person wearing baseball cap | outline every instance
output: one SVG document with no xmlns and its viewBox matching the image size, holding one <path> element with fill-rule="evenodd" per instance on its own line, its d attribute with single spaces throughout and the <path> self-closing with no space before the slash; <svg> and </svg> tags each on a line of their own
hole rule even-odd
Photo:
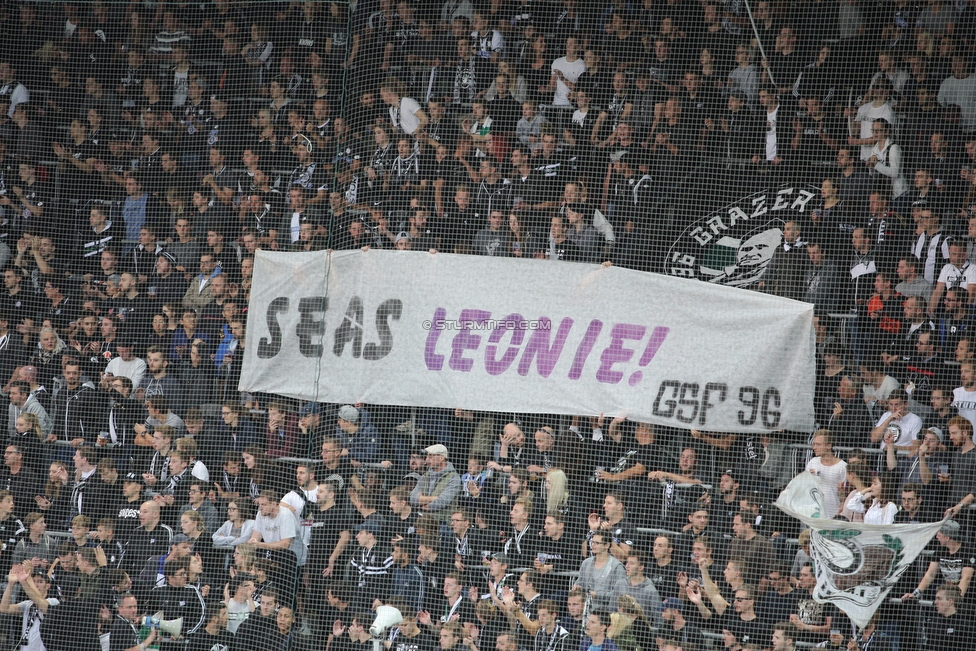
<svg viewBox="0 0 976 651">
<path fill-rule="evenodd" d="M 297 414 L 298 420 L 298 430 L 301 436 L 307 436 L 314 440 L 321 440 L 326 436 L 332 435 L 328 430 L 328 424 L 323 422 L 321 414 L 321 407 L 318 403 L 312 402 L 307 402 L 299 409 Z"/>
<path fill-rule="evenodd" d="M 336 435 L 343 444 L 342 456 L 348 458 L 354 467 L 367 463 L 379 463 L 381 459 L 380 437 L 375 427 L 370 421 L 368 411 L 349 405 L 344 405 L 337 410 Z"/>
<path fill-rule="evenodd" d="M 139 511 L 142 503 L 141 494 L 143 487 L 143 479 L 140 474 L 131 471 L 122 476 L 122 483 L 121 490 L 122 498 L 112 511 L 115 515 L 116 525 L 116 537 L 121 540 L 127 540 L 135 528 L 140 524 Z"/>
<path fill-rule="evenodd" d="M 391 598 L 404 600 L 414 611 L 423 611 L 423 596 L 425 580 L 424 574 L 414 561 L 418 554 L 418 548 L 416 542 L 411 538 L 400 538 L 393 540 L 392 551 L 393 566 L 391 570 L 392 582 Z"/>
<path fill-rule="evenodd" d="M 425 448 L 427 470 L 410 494 L 410 501 L 413 506 L 423 512 L 429 514 L 439 521 L 446 522 L 453 511 L 462 488 L 460 476 L 448 459 L 449 451 L 443 444 L 436 444 Z"/>
<path fill-rule="evenodd" d="M 965 536 L 962 532 L 962 528 L 959 522 L 953 519 L 947 519 L 942 525 L 935 537 L 943 549 L 937 553 L 929 564 L 927 570 L 913 591 L 902 595 L 903 602 L 913 599 L 918 599 L 933 585 L 938 586 L 942 584 L 956 584 L 961 576 L 964 580 L 972 577 L 973 571 L 971 558 L 972 554 L 965 542 Z"/>
<path fill-rule="evenodd" d="M 183 274 L 178 272 L 179 261 L 173 254 L 165 250 L 160 250 L 156 256 L 154 271 L 149 279 L 147 292 L 150 298 L 155 297 L 160 303 L 181 302 L 188 286 Z"/>
<path fill-rule="evenodd" d="M 667 638 L 689 642 L 701 639 L 700 629 L 689 624 L 683 614 L 683 601 L 675 597 L 668 597 L 657 607 L 664 622 L 659 634 Z"/>
<path fill-rule="evenodd" d="M 488 573 L 489 585 L 494 584 L 495 589 L 494 593 L 494 597 L 500 600 L 502 596 L 502 592 L 505 586 L 511 587 L 514 591 L 518 587 L 511 584 L 516 583 L 514 575 L 508 572 L 511 565 L 511 559 L 503 552 L 495 552 L 490 558 L 488 568 Z M 491 591 L 482 598 L 491 598 Z"/>
</svg>

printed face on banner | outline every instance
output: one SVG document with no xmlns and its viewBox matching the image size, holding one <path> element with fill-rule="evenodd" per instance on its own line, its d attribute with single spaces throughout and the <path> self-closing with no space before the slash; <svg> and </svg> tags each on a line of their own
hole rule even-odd
<svg viewBox="0 0 976 651">
<path fill-rule="evenodd" d="M 815 532 L 811 533 L 811 546 L 818 561 L 818 587 L 814 594 L 828 601 L 849 600 L 860 605 L 868 605 L 892 587 L 907 566 L 904 562 L 904 542 L 896 535 L 863 532 L 855 528 Z"/>
<path fill-rule="evenodd" d="M 750 195 L 709 215 L 689 226 L 673 245 L 665 263 L 664 273 L 675 276 L 697 279 L 718 284 L 740 287 L 749 287 L 760 281 L 777 248 L 782 242 L 786 222 L 805 214 L 809 202 L 817 196 L 818 189 L 810 187 L 786 187 Z"/>
</svg>

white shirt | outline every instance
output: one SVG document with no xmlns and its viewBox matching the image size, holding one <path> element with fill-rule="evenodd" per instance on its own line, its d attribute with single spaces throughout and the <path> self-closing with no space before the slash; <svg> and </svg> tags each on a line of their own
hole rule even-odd
<svg viewBox="0 0 976 651">
<path fill-rule="evenodd" d="M 124 361 L 121 357 L 115 357 L 106 366 L 105 372 L 110 373 L 114 376 L 121 376 L 129 378 L 134 386 L 138 387 L 146 371 L 147 366 L 145 361 L 139 358 L 134 358 L 128 361 Z"/>
<path fill-rule="evenodd" d="M 952 406 L 956 407 L 960 416 L 965 418 L 974 424 L 974 432 L 976 432 L 976 391 L 969 391 L 962 387 L 958 387 L 953 390 L 953 399 Z M 976 433 L 973 438 L 976 443 Z"/>
<path fill-rule="evenodd" d="M 909 412 L 900 419 L 891 421 L 889 427 L 897 426 L 900 431 L 895 443 L 896 447 L 901 446 L 907 446 L 917 439 L 918 433 L 921 431 L 923 423 L 921 418 L 913 413 Z M 891 416 L 891 412 L 887 410 L 875 424 L 876 427 L 881 425 L 885 420 Z M 885 449 L 885 443 L 881 440 L 881 449 Z"/>
<path fill-rule="evenodd" d="M 408 135 L 413 135 L 417 130 L 420 125 L 420 120 L 416 115 L 421 109 L 420 103 L 412 98 L 406 97 L 400 99 L 398 106 L 391 106 L 389 110 L 391 121 L 395 129 L 400 129 Z"/>
<path fill-rule="evenodd" d="M 867 139 L 872 137 L 872 130 L 873 122 L 880 119 L 886 120 L 890 125 L 895 123 L 893 111 L 890 105 L 886 103 L 879 107 L 874 107 L 871 101 L 859 107 L 856 116 L 856 121 L 860 122 L 860 139 Z M 868 160 L 871 155 L 872 145 L 860 145 L 860 157 L 862 161 Z"/>
<path fill-rule="evenodd" d="M 777 157 L 777 120 L 779 105 L 773 112 L 766 112 L 766 119 L 768 126 L 766 133 L 766 144 L 765 149 L 767 161 L 771 161 Z"/>
<path fill-rule="evenodd" d="M 972 132 L 976 127 L 976 85 L 976 75 L 972 74 L 964 79 L 957 79 L 953 76 L 948 77 L 941 83 L 937 99 L 941 106 L 952 105 L 959 106 L 961 110 L 961 120 L 965 131 Z"/>
<path fill-rule="evenodd" d="M 15 605 L 22 610 L 22 639 L 24 635 L 28 639 L 26 644 L 16 646 L 15 648 L 25 651 L 45 651 L 45 647 L 41 639 L 40 632 L 40 624 L 44 616 L 34 605 L 32 601 L 26 600 Z M 55 606 L 59 605 L 59 601 L 54 598 L 47 598 L 46 600 L 50 606 Z"/>
<path fill-rule="evenodd" d="M 293 212 L 290 224 L 290 240 L 292 244 L 298 241 L 300 237 L 301 213 L 297 212 Z"/>
<path fill-rule="evenodd" d="M 812 471 L 819 480 L 821 492 L 823 496 L 824 512 L 820 514 L 820 518 L 831 519 L 836 515 L 840 507 L 841 500 L 838 490 L 838 484 L 846 479 L 847 463 L 842 461 L 830 466 L 824 465 L 819 457 L 814 457 L 807 462 L 806 471 Z"/>
<path fill-rule="evenodd" d="M 565 79 L 574 84 L 587 68 L 582 58 L 578 58 L 572 62 L 567 61 L 566 57 L 560 57 L 553 62 L 551 66 L 551 72 L 561 71 Z M 570 88 L 557 75 L 556 82 L 556 88 L 552 104 L 555 106 L 573 106 L 569 99 Z"/>
<path fill-rule="evenodd" d="M 897 504 L 889 502 L 882 508 L 877 499 L 872 499 L 872 505 L 867 509 L 862 502 L 863 496 L 859 491 L 855 491 L 850 495 L 845 506 L 849 510 L 855 513 L 860 513 L 864 514 L 863 524 L 893 524 L 895 516 L 898 510 Z"/>
<path fill-rule="evenodd" d="M 976 268 L 967 261 L 965 261 L 962 267 L 958 267 L 949 262 L 942 267 L 937 281 L 944 284 L 947 289 L 955 288 L 968 289 L 969 283 L 976 283 Z"/>
<path fill-rule="evenodd" d="M 255 517 L 255 531 L 259 533 L 263 542 L 278 542 L 285 539 L 291 539 L 289 548 L 296 556 L 299 566 L 303 566 L 305 561 L 305 545 L 303 540 L 299 535 L 299 525 L 296 515 L 287 508 L 279 507 L 277 516 L 272 517 L 259 514 Z"/>
<path fill-rule="evenodd" d="M 184 105 L 188 96 L 189 74 L 189 70 L 181 72 L 174 70 L 173 87 L 173 106 L 178 107 Z"/>
<path fill-rule="evenodd" d="M 240 603 L 231 598 L 227 604 L 228 616 L 228 620 L 227 630 L 235 634 L 242 623 L 251 615 L 251 611 L 249 607 L 246 603 Z"/>
</svg>

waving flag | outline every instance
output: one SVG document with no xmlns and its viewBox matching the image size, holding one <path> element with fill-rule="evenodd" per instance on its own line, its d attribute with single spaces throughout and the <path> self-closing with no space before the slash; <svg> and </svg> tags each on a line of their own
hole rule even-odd
<svg viewBox="0 0 976 651">
<path fill-rule="evenodd" d="M 820 603 L 831 603 L 847 614 L 860 629 L 866 626 L 893 586 L 944 523 L 874 525 L 822 518 L 823 498 L 818 481 L 809 473 L 804 472 L 793 479 L 777 500 L 776 506 L 790 516 L 798 519 L 811 529 L 810 548 L 817 580 L 813 598 Z"/>
</svg>

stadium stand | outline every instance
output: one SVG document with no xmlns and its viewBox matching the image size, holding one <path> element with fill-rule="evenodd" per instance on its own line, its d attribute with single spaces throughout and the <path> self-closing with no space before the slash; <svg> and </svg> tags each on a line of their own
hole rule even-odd
<svg viewBox="0 0 976 651">
<path fill-rule="evenodd" d="M 405 617 L 382 644 L 392 651 L 670 651 L 823 648 L 853 651 L 956 651 L 973 640 L 973 504 L 976 500 L 976 321 L 976 4 L 938 0 L 459 0 L 54 2 L 5 0 L 0 6 L 0 392 L 8 405 L 8 434 L 0 476 L 0 636 L 8 648 L 26 651 L 366 651 L 376 606 L 395 605 Z M 654 426 L 614 414 L 592 417 L 306 402 L 239 390 L 255 252 L 392 249 L 616 266 L 707 281 L 812 303 L 816 314 L 816 432 L 727 433 Z M 833 516 L 872 523 L 948 521 L 867 628 L 857 632 L 837 606 L 815 602 L 808 534 L 771 504 L 793 476 L 817 474 Z M 683 251 L 704 225 L 723 236 L 720 260 L 689 267 Z M 722 222 L 729 206 L 758 207 L 764 221 Z M 800 209 L 775 213 L 779 196 L 801 196 Z M 182 620 L 179 633 L 151 620 Z"/>
</svg>

